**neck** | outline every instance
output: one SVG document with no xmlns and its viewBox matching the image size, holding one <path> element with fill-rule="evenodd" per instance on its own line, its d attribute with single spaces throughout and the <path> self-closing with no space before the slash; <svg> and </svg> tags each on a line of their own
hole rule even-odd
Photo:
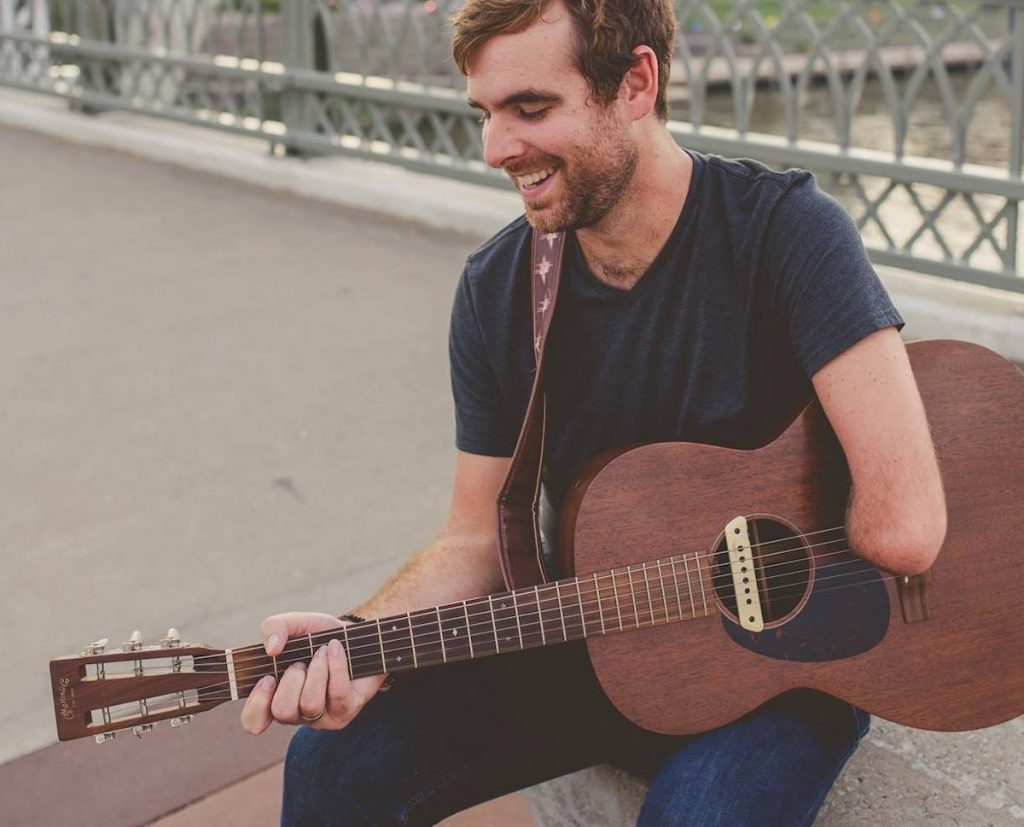
<svg viewBox="0 0 1024 827">
<path fill-rule="evenodd" d="M 692 173 L 692 159 L 676 143 L 669 133 L 659 125 L 650 139 L 650 146 L 641 152 L 636 172 L 626 191 L 615 207 L 595 225 L 577 230 L 576 235 L 587 264 L 600 281 L 620 289 L 630 289 L 641 277 L 664 246 L 677 222 L 688 194 Z"/>
<path fill-rule="evenodd" d="M 336 637 L 344 645 L 352 678 L 407 671 L 422 667 L 547 646 L 607 634 L 703 617 L 715 609 L 709 574 L 695 553 L 487 596 L 410 613 L 368 621 L 289 640 L 283 652 L 275 658 L 267 657 L 261 645 L 229 650 L 228 665 L 234 696 L 245 696 L 265 673 L 279 677 L 292 662 L 309 662 L 318 648 Z"/>
</svg>

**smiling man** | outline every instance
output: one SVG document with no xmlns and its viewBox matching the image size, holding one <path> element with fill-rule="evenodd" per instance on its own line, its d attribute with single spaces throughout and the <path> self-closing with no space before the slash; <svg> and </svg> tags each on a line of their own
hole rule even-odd
<svg viewBox="0 0 1024 827">
<path fill-rule="evenodd" d="M 453 55 L 467 76 L 470 103 L 481 111 L 486 161 L 506 172 L 521 196 L 526 213 L 470 255 L 453 304 L 450 349 L 456 420 L 455 480 L 449 517 L 438 538 L 355 612 L 380 618 L 502 590 L 495 505 L 525 413 L 534 371 L 530 299 L 531 233 L 567 231 L 562 293 L 546 347 L 546 496 L 554 512 L 583 463 L 603 450 L 646 442 L 685 440 L 747 449 L 764 443 L 816 392 L 845 452 L 852 480 L 846 533 L 858 554 L 893 573 L 923 572 L 937 555 L 946 530 L 942 487 L 924 413 L 897 329 L 902 323 L 869 264 L 851 221 L 805 171 L 776 172 L 753 162 L 726 160 L 681 150 L 665 128 L 667 84 L 676 23 L 669 0 L 469 0 L 454 20 Z M 425 825 L 498 795 L 602 761 L 625 763 L 651 773 L 651 786 L 640 817 L 641 825 L 808 825 L 867 727 L 867 715 L 838 700 L 810 692 L 788 693 L 724 728 L 686 739 L 653 735 L 624 720 L 598 689 L 582 648 L 572 644 L 426 670 L 404 677 L 385 695 L 380 677 L 350 680 L 340 643 L 333 641 L 313 658 L 257 685 L 241 713 L 245 729 L 259 734 L 274 720 L 302 724 L 287 754 L 284 824 Z M 268 653 L 279 654 L 286 638 L 343 624 L 327 614 L 294 613 L 267 618 L 262 629 Z"/>
</svg>

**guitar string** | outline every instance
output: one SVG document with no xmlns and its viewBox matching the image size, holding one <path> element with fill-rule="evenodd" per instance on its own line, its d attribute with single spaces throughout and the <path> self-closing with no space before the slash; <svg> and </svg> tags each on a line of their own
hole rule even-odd
<svg viewBox="0 0 1024 827">
<path fill-rule="evenodd" d="M 685 593 L 678 581 L 679 570 L 673 574 L 670 569 L 666 570 L 672 557 L 648 562 L 646 571 L 650 575 L 642 582 L 632 576 L 644 574 L 640 567 L 629 572 L 617 570 L 612 573 L 597 575 L 598 587 L 602 592 L 607 591 L 608 583 L 601 584 L 601 580 L 611 580 L 618 575 L 628 575 L 628 583 L 613 582 L 613 594 L 601 594 L 598 600 L 613 601 L 617 593 L 622 600 L 626 600 L 626 589 L 630 589 L 629 596 L 637 606 L 636 591 L 650 588 L 663 593 L 662 603 L 668 599 L 670 588 L 675 587 L 674 598 L 678 604 L 684 596 L 689 600 L 690 588 Z M 583 588 L 575 598 L 572 594 L 575 585 L 587 586 L 587 601 L 593 600 L 598 591 L 588 586 L 596 579 L 592 576 L 585 576 L 578 580 L 560 581 L 556 590 L 553 583 L 541 588 L 546 592 L 539 602 L 535 600 L 525 606 L 532 609 L 531 613 L 548 615 L 558 612 L 558 618 L 564 614 L 563 605 L 574 607 L 582 601 Z M 408 622 L 404 614 L 380 619 L 392 622 L 392 628 L 385 631 L 383 625 L 379 634 L 371 628 L 376 625 L 377 620 L 368 620 L 366 625 L 348 626 L 349 631 L 356 627 L 362 639 L 368 634 L 375 639 L 367 644 L 359 639 L 345 649 L 351 658 L 365 657 L 369 654 L 376 658 L 380 656 L 380 635 L 386 633 L 389 637 L 396 631 L 394 624 L 399 624 L 401 634 L 407 634 Z M 482 627 L 487 631 L 499 622 L 491 609 L 492 602 L 484 598 L 472 598 L 478 602 L 474 608 L 484 608 L 479 612 L 468 612 L 469 600 L 463 613 L 454 618 L 460 627 L 465 626 L 470 633 L 474 634 Z M 845 565 L 863 565 L 862 559 L 849 556 L 849 549 L 842 549 L 820 556 L 816 561 L 815 570 L 819 572 Z M 286 644 L 305 650 L 309 645 L 310 634 L 322 644 L 335 637 L 340 639 L 346 635 L 338 628 L 290 638 Z M 764 577 L 764 583 L 811 573 L 810 567 L 796 569 L 792 567 L 806 562 L 801 560 L 775 564 L 764 568 L 776 568 L 786 565 L 790 567 L 788 571 Z M 800 594 L 804 591 L 805 585 L 788 583 L 780 585 L 767 586 L 758 593 L 767 596 L 784 597 L 780 590 L 796 588 Z M 732 585 L 732 574 L 711 576 L 713 588 L 721 584 Z M 224 655 L 193 656 L 193 664 L 205 661 L 223 661 Z M 423 619 L 429 619 L 429 626 L 438 624 L 438 611 L 431 609 Z M 259 657 L 266 658 L 262 644 L 247 648 L 249 653 L 260 652 Z M 152 674 L 158 674 L 160 670 L 173 671 L 170 667 L 154 667 L 147 671 Z M 498 605 L 499 609 L 507 610 L 508 593 L 496 596 L 504 600 L 505 605 Z M 841 561 L 823 564 L 819 562 L 830 557 L 843 557 Z M 437 608 L 458 611 L 461 606 L 457 603 Z M 420 628 L 415 632 L 436 635 L 441 633 Z M 232 649 L 233 657 L 243 653 L 244 649 Z M 286 650 L 277 656 L 279 660 L 289 654 Z M 820 580 L 829 578 L 819 574 L 816 579 Z M 396 652 L 412 651 L 410 647 L 404 650 L 392 650 Z M 563 597 L 563 587 L 570 592 Z M 693 592 L 693 598 L 698 597 L 696 587 Z M 531 590 L 527 590 L 526 596 L 532 598 Z M 173 650 L 167 650 L 169 658 Z M 469 623 L 462 623 L 464 617 Z M 428 645 L 425 641 L 418 645 Z M 520 615 L 520 623 L 524 622 Z"/>
<path fill-rule="evenodd" d="M 615 569 L 595 574 L 600 587 L 607 588 L 610 584 L 614 591 L 645 586 L 636 576 L 643 577 L 644 572 L 657 578 L 657 571 L 675 564 L 682 567 L 684 561 L 687 567 L 697 561 L 672 557 L 638 563 L 625 569 Z M 588 575 L 578 578 L 558 581 L 558 589 L 553 582 L 536 587 L 542 593 L 540 604 L 550 603 L 554 605 L 542 607 L 541 612 L 559 611 L 563 601 L 576 602 L 571 596 L 562 597 L 562 590 L 567 589 L 572 592 L 577 585 L 590 587 L 594 580 L 594 575 Z M 491 604 L 498 599 L 508 600 L 512 592 L 495 595 L 467 599 L 464 616 L 471 620 L 491 617 Z M 408 620 L 406 615 L 397 615 L 378 619 L 404 625 L 413 620 L 426 620 L 431 624 L 436 623 L 439 609 L 459 611 L 462 603 L 454 603 L 409 613 Z M 810 567 L 796 569 L 792 567 L 806 563 L 805 558 L 774 563 L 764 566 L 762 570 L 767 573 L 764 579 L 765 584 L 778 577 L 809 573 Z M 815 569 L 822 570 L 851 561 L 848 557 L 849 549 L 840 549 L 821 554 L 815 558 Z M 709 574 L 708 579 L 712 588 L 732 584 L 732 576 L 729 572 L 722 574 Z M 835 540 L 819 543 L 809 547 L 802 546 L 797 549 L 765 555 L 765 559 L 811 548 L 819 548 L 841 542 L 846 538 L 841 536 Z M 232 650 L 233 656 L 245 655 L 266 650 L 261 643 Z M 673 576 L 670 571 L 663 572 L 656 588 L 663 585 L 664 581 L 687 575 L 688 570 L 677 570 Z M 223 659 L 223 654 L 193 656 L 193 663 Z M 532 589 L 517 590 L 516 594 L 521 597 L 525 596 L 533 600 L 532 605 L 537 606 Z M 333 630 L 326 630 L 313 634 L 334 636 L 339 633 L 344 636 L 340 626 Z M 308 635 L 300 635 L 288 641 L 301 641 L 299 645 L 306 646 Z M 691 577 L 688 582 L 695 595 L 700 587 Z M 374 650 L 380 647 L 376 642 L 363 646 L 363 650 Z M 779 574 L 766 572 L 786 566 L 788 571 Z M 842 557 L 842 561 L 829 563 L 822 562 L 834 557 Z M 351 654 L 359 657 L 358 646 L 352 648 Z M 619 584 L 622 577 L 626 577 L 627 582 Z M 377 619 L 366 621 L 371 624 L 376 623 Z M 766 594 L 771 592 L 772 587 L 764 590 Z M 712 567 L 720 567 L 711 562 Z M 650 576 L 647 581 L 654 582 Z M 721 556 L 725 551 L 716 553 Z"/>
<path fill-rule="evenodd" d="M 635 604 L 634 617 L 627 628 L 605 630 L 612 632 L 648 628 L 666 623 L 699 618 L 698 614 L 672 616 L 671 612 L 663 613 L 666 620 L 658 621 L 655 611 L 662 605 L 669 602 L 667 589 L 662 601 L 658 601 L 656 595 L 652 595 L 651 602 Z M 860 583 L 834 585 L 820 589 L 814 589 L 815 594 L 839 588 L 861 585 L 871 582 L 883 582 L 887 580 L 898 579 L 899 575 L 880 576 L 876 570 L 867 571 L 860 566 L 853 572 L 816 577 L 816 583 L 848 577 L 858 574 L 865 574 L 869 576 Z M 487 638 L 496 633 L 518 632 L 521 628 L 526 628 L 529 634 L 536 634 L 543 623 L 548 625 L 562 618 L 544 619 L 538 614 L 537 620 L 514 625 L 514 618 L 502 619 L 508 624 L 507 628 L 502 628 L 497 620 L 490 624 L 484 624 Z M 600 609 L 596 608 L 601 601 L 608 602 L 613 598 L 607 596 L 594 599 L 595 592 L 591 592 L 591 597 L 583 601 L 587 606 L 582 614 L 567 619 L 575 623 L 579 622 L 585 631 L 589 625 L 597 622 Z M 259 677 L 270 673 L 267 668 L 272 662 L 262 655 L 260 663 L 237 669 L 235 676 L 237 682 L 249 681 L 254 675 L 246 673 L 259 673 Z M 301 656 L 294 657 L 298 652 L 284 652 L 277 658 L 276 665 L 279 673 L 281 666 L 286 667 L 294 663 L 307 662 L 312 658 L 304 652 Z M 362 648 L 374 650 L 373 661 L 381 660 L 381 666 L 386 666 L 378 643 Z M 191 690 L 197 692 L 226 687 L 231 681 L 222 681 Z M 431 649 L 431 654 L 435 655 L 441 651 L 439 632 L 438 640 L 429 644 L 422 642 L 416 646 L 421 652 L 426 645 L 437 646 L 436 650 Z M 796 594 L 802 594 L 806 588 L 797 584 L 789 584 L 785 586 L 773 586 L 774 592 L 797 585 Z M 354 665 L 354 658 L 367 656 L 353 653 L 348 651 L 350 668 Z M 647 614 L 653 619 L 649 622 L 641 621 L 636 624 L 636 618 L 643 614 Z M 412 646 L 392 649 L 392 653 L 412 651 Z M 227 674 L 226 667 L 209 671 L 212 673 Z M 301 641 L 304 651 L 307 643 L 305 636 L 292 641 Z M 653 587 L 664 586 L 666 579 L 671 580 L 670 576 L 661 580 Z M 845 564 L 859 563 L 858 559 L 847 559 Z M 327 638 L 335 637 L 332 633 L 320 633 Z M 469 630 L 474 635 L 481 633 L 477 630 Z M 831 564 L 833 568 L 844 564 Z M 709 611 L 703 616 L 709 616 L 713 611 Z M 385 668 L 382 672 L 373 674 L 381 674 L 389 670 Z M 553 643 L 567 642 L 562 639 Z M 159 670 L 150 670 L 150 675 Z M 718 606 L 714 601 L 711 606 Z"/>
<path fill-rule="evenodd" d="M 602 634 L 611 634 L 663 626 L 680 622 L 694 618 L 694 616 L 685 617 L 675 616 L 666 616 L 665 619 L 658 620 L 638 626 L 630 626 L 623 629 L 611 629 Z M 866 585 L 873 582 L 882 582 L 899 579 L 900 575 L 891 575 L 878 578 L 871 576 L 862 581 L 828 586 L 824 588 L 815 590 L 815 594 Z M 214 695 L 199 699 L 200 702 L 233 700 L 229 694 L 222 696 Z M 828 578 L 823 578 L 821 580 L 836 579 L 857 574 L 874 574 L 860 569 L 856 572 L 852 572 L 841 575 L 834 575 Z M 224 681 L 195 691 L 204 691 L 220 689 L 227 686 L 228 682 Z M 518 647 L 504 651 L 488 652 L 486 656 L 508 653 L 510 651 L 523 651 Z M 252 680 L 252 683 L 244 687 L 250 691 L 258 680 L 251 677 L 242 679 L 242 682 Z M 552 642 L 552 646 L 572 641 L 560 640 Z M 295 663 L 305 660 L 302 658 L 297 658 L 288 663 Z M 243 689 L 239 688 L 239 698 L 248 696 L 242 696 Z M 457 662 L 464 662 L 468 658 L 458 658 Z M 593 637 L 603 633 L 597 632 L 587 637 Z M 264 671 L 260 678 L 271 673 Z M 440 665 L 442 662 L 436 662 L 429 665 Z M 170 700 L 177 696 L 165 696 Z M 387 674 L 384 672 L 377 672 L 371 674 Z M 259 667 L 254 667 L 251 671 L 257 671 Z M 160 698 L 156 697 L 154 701 L 159 702 Z"/>
<path fill-rule="evenodd" d="M 800 552 L 806 549 L 814 549 L 845 541 L 845 534 L 835 539 L 761 555 L 759 559 L 766 560 L 776 557 Z M 792 541 L 830 532 L 846 530 L 844 525 L 751 545 L 750 549 L 761 549 L 771 545 Z M 670 565 L 672 561 L 678 564 L 693 562 L 685 559 L 699 556 L 706 560 L 709 556 L 705 549 L 661 559 L 662 565 Z M 410 612 L 408 616 L 413 620 L 435 615 L 437 608 L 458 608 L 461 602 L 438 607 L 431 607 Z M 243 655 L 265 649 L 263 643 L 248 645 L 232 650 L 233 655 Z M 627 574 L 625 568 L 616 568 L 598 574 L 599 580 Z M 648 568 L 659 561 L 640 561 L 627 567 L 632 571 L 634 567 L 641 572 L 645 564 Z M 716 585 L 714 578 L 719 578 L 727 584 L 731 579 L 731 575 L 712 575 L 712 584 Z M 468 599 L 466 603 L 473 602 L 475 608 L 478 601 L 486 601 L 488 596 L 478 596 Z M 540 590 L 549 590 L 555 587 L 555 583 L 546 583 L 539 586 Z M 571 588 L 575 581 L 571 579 L 556 582 Z M 845 554 L 850 550 L 846 549 L 835 552 L 831 552 L 823 557 Z M 216 659 L 223 656 L 219 655 L 196 656 L 198 661 L 205 658 Z M 785 560 L 782 564 L 772 563 L 762 568 L 766 569 L 771 568 L 777 565 L 789 565 Z M 406 620 L 406 614 L 392 616 L 397 620 Z M 592 580 L 592 576 L 586 575 L 585 580 Z M 489 613 L 485 611 L 476 614 L 483 615 Z M 512 592 L 504 592 L 500 595 L 512 594 Z M 517 594 L 523 590 L 516 590 Z M 380 620 L 393 618 L 389 617 Z"/>
</svg>

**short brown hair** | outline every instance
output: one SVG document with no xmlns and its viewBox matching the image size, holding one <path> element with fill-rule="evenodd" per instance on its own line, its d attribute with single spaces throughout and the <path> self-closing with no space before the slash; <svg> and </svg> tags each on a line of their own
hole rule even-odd
<svg viewBox="0 0 1024 827">
<path fill-rule="evenodd" d="M 667 91 L 676 27 L 676 20 L 672 0 L 561 0 L 572 17 L 576 36 L 576 55 L 577 67 L 587 82 L 595 101 L 605 106 L 615 99 L 624 76 L 635 60 L 633 48 L 643 45 L 650 47 L 658 60 L 659 85 L 655 109 L 657 117 L 664 122 L 668 116 Z M 455 62 L 464 74 L 468 74 L 468 65 L 484 42 L 497 35 L 521 32 L 539 20 L 551 0 L 468 0 L 452 20 L 453 30 L 452 51 Z"/>
</svg>

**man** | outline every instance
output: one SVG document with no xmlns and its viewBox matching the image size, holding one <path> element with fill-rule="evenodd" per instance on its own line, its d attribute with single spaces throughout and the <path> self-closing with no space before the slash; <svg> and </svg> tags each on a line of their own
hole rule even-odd
<svg viewBox="0 0 1024 827">
<path fill-rule="evenodd" d="M 902 322 L 882 290 L 847 216 L 801 172 L 776 173 L 754 164 L 704 157 L 681 150 L 665 129 L 667 81 L 675 24 L 670 0 L 469 0 L 455 20 L 454 55 L 467 77 L 470 102 L 482 112 L 485 160 L 509 173 L 527 213 L 470 256 L 455 299 L 450 340 L 458 445 L 451 511 L 439 538 L 355 612 L 366 617 L 393 615 L 502 590 L 494 506 L 524 413 L 532 379 L 529 285 L 529 232 L 569 230 L 562 294 L 548 343 L 546 382 L 549 409 L 546 478 L 555 507 L 583 463 L 604 448 L 680 438 L 746 448 L 762 443 L 814 389 L 840 441 L 852 473 L 847 532 L 856 552 L 886 570 L 911 574 L 928 569 L 943 542 L 945 511 L 940 479 L 920 400 L 897 329 Z M 643 732 L 620 717 L 597 689 L 581 648 L 573 644 L 417 672 L 377 697 L 382 677 L 349 680 L 341 647 L 335 640 L 312 659 L 256 686 L 241 715 L 247 731 L 261 733 L 272 721 L 312 724 L 294 737 L 286 766 L 284 824 L 430 824 L 483 800 L 598 762 L 616 760 L 654 771 L 640 824 L 809 824 L 868 724 L 864 713 L 815 692 L 789 693 L 723 729 L 690 738 L 670 738 Z M 261 627 L 269 654 L 278 654 L 286 637 L 340 626 L 331 615 L 295 613 L 268 618 Z"/>
</svg>

